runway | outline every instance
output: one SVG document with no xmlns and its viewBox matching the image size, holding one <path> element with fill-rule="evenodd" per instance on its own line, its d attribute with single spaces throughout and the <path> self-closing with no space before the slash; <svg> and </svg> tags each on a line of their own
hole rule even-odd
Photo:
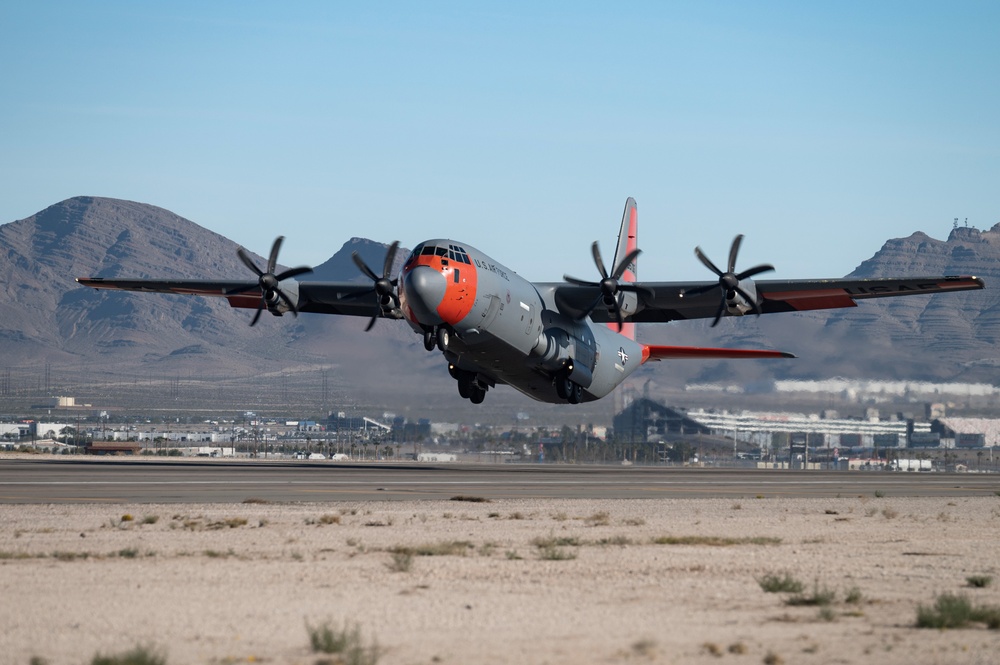
<svg viewBox="0 0 1000 665">
<path fill-rule="evenodd" d="M 967 473 L 917 473 L 678 468 L 674 467 L 575 466 L 520 464 L 339 464 L 320 462 L 108 460 L 51 458 L 47 459 L 0 459 L 0 504 L 138 503 L 236 503 L 248 501 L 299 502 L 446 500 L 457 496 L 496 499 L 581 498 L 590 499 L 828 497 L 872 496 L 915 497 L 960 497 L 1000 495 L 1000 475 Z"/>
</svg>

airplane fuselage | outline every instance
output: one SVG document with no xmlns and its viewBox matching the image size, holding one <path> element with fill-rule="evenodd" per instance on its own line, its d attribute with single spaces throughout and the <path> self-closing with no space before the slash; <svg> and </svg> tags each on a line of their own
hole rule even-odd
<svg viewBox="0 0 1000 665">
<path fill-rule="evenodd" d="M 555 403 L 591 401 L 606 396 L 642 363 L 642 345 L 604 324 L 592 323 L 587 317 L 577 320 L 560 313 L 554 303 L 555 284 L 533 284 L 498 262 L 467 244 L 451 240 L 438 239 L 421 242 L 408 257 L 399 276 L 399 299 L 403 317 L 416 332 L 424 335 L 426 348 L 442 350 L 462 395 L 478 403 L 488 388 L 498 384 L 506 384 L 535 399 Z"/>
</svg>

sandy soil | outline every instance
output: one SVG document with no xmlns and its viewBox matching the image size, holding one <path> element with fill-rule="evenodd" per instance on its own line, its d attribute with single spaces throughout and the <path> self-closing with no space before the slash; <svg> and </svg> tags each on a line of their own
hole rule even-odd
<svg viewBox="0 0 1000 665">
<path fill-rule="evenodd" d="M 943 593 L 962 593 L 977 603 L 1000 606 L 1000 498 L 910 499 L 863 497 L 832 499 L 746 499 L 740 500 L 524 501 L 303 504 L 0 506 L 0 662 L 27 665 L 34 656 L 53 664 L 88 663 L 96 653 L 118 654 L 142 643 L 162 650 L 170 663 L 316 663 L 305 626 L 357 624 L 364 644 L 379 643 L 379 664 L 466 663 L 1000 663 L 1000 632 L 980 626 L 949 630 L 915 629 L 916 611 Z M 804 583 L 806 596 L 816 589 L 837 592 L 829 608 L 787 605 L 788 594 L 763 592 L 759 578 L 785 572 Z M 969 588 L 967 577 L 987 574 L 997 579 L 987 588 Z M 669 536 L 694 542 L 656 543 Z"/>
</svg>

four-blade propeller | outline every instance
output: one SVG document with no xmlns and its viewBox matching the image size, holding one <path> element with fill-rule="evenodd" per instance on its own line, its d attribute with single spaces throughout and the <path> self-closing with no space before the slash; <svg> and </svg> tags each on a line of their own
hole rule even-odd
<svg viewBox="0 0 1000 665">
<path fill-rule="evenodd" d="M 607 272 L 599 250 L 599 243 L 595 241 L 592 245 L 592 255 L 602 278 L 600 282 L 591 282 L 564 275 L 564 281 L 579 286 L 598 287 L 602 293 L 587 308 L 580 318 L 586 318 L 599 303 L 603 302 L 609 311 L 613 312 L 620 332 L 625 323 L 617 297 L 619 292 L 628 291 L 640 291 L 639 287 L 627 282 L 622 284 L 619 280 L 641 252 L 638 248 L 630 252 L 615 266 L 611 274 Z"/>
<path fill-rule="evenodd" d="M 371 329 L 384 310 L 394 311 L 398 310 L 399 300 L 395 290 L 399 279 L 390 279 L 395 258 L 399 245 L 399 241 L 394 241 L 387 250 L 383 265 L 382 276 L 377 275 L 364 261 L 356 251 L 352 252 L 352 259 L 363 274 L 373 281 L 373 289 L 377 297 L 376 310 L 365 329 L 367 333 Z"/>
<path fill-rule="evenodd" d="M 740 234 L 735 237 L 731 246 L 726 272 L 719 269 L 702 251 L 700 247 L 696 247 L 695 254 L 702 263 L 719 277 L 718 283 L 685 291 L 684 296 L 691 296 L 709 292 L 717 288 L 721 289 L 721 298 L 712 327 L 718 324 L 727 307 L 727 300 L 733 300 L 737 293 L 742 297 L 758 316 L 762 313 L 756 299 L 740 286 L 740 282 L 748 278 L 764 272 L 773 271 L 774 267 L 769 264 L 762 264 L 738 273 L 735 272 L 736 259 L 744 236 Z"/>
<path fill-rule="evenodd" d="M 261 299 L 256 312 L 250 324 L 252 326 L 256 324 L 263 310 L 277 298 L 285 302 L 295 316 L 299 313 L 295 303 L 280 287 L 280 281 L 313 271 L 311 267 L 303 266 L 286 270 L 276 276 L 277 258 L 284 237 L 279 235 L 273 243 L 265 270 L 260 269 L 242 246 L 238 248 L 237 253 L 242 262 L 259 277 L 257 283 L 229 291 L 226 295 L 234 295 L 251 291 L 259 288 L 261 292 Z"/>
</svg>

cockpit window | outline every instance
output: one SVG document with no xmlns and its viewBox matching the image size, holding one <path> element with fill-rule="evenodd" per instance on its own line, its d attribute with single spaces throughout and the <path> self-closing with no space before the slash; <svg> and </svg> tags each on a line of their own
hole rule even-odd
<svg viewBox="0 0 1000 665">
<path fill-rule="evenodd" d="M 404 265 L 410 264 L 414 259 L 420 255 L 424 247 L 421 243 L 415 247 L 405 261 Z"/>
<path fill-rule="evenodd" d="M 460 246 L 454 245 L 449 245 L 448 247 L 429 245 L 421 245 L 414 249 L 411 257 L 422 256 L 437 256 L 470 265 L 472 263 L 465 249 Z"/>
<path fill-rule="evenodd" d="M 464 248 L 454 245 L 449 245 L 450 249 L 449 256 L 455 260 L 467 264 L 472 264 Z"/>
</svg>

